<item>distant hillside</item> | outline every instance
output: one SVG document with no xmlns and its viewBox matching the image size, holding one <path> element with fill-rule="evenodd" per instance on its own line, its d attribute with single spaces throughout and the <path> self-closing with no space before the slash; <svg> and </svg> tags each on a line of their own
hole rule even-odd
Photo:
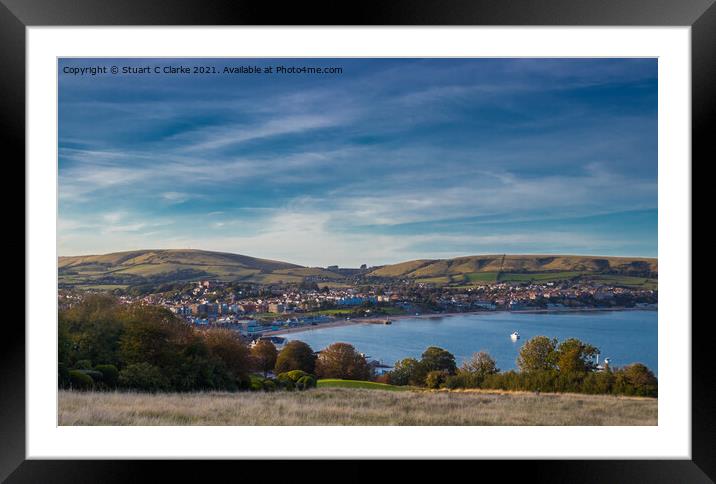
<svg viewBox="0 0 716 484">
<path fill-rule="evenodd" d="M 654 258 L 599 257 L 589 256 L 547 255 L 484 255 L 461 257 L 450 259 L 418 260 L 383 266 L 373 270 L 368 276 L 396 278 L 413 278 L 417 279 L 447 277 L 458 275 L 468 275 L 484 273 L 536 273 L 569 272 L 628 275 L 654 277 L 658 272 L 658 261 Z"/>
<path fill-rule="evenodd" d="M 99 286 L 106 288 L 143 284 L 159 284 L 208 279 L 262 283 L 299 283 L 308 278 L 337 282 L 349 277 L 360 276 L 396 279 L 411 279 L 438 284 L 475 284 L 499 281 L 553 280 L 577 277 L 611 277 L 612 281 L 631 284 L 656 283 L 658 268 L 657 259 L 558 255 L 489 255 L 461 257 L 450 259 L 426 259 L 409 261 L 375 268 L 366 273 L 358 270 L 311 268 L 285 262 L 256 258 L 237 254 L 185 249 L 159 249 L 130 251 L 99 255 L 60 257 L 58 263 L 60 285 L 73 286 Z"/>
<path fill-rule="evenodd" d="M 202 278 L 213 278 L 225 280 L 242 280 L 253 282 L 300 282 L 307 276 L 320 276 L 330 278 L 340 278 L 341 276 L 321 268 L 306 268 L 295 264 L 251 257 L 237 254 L 184 249 L 170 249 L 166 250 L 143 250 L 97 255 L 60 257 L 58 263 L 60 284 L 138 284 L 144 282 L 177 282 Z"/>
</svg>

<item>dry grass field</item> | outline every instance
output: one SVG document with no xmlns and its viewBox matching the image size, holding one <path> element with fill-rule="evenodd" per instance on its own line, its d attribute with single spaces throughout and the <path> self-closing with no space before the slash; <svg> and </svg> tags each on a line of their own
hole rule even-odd
<svg viewBox="0 0 716 484">
<path fill-rule="evenodd" d="M 59 425 L 233 425 L 445 425 L 555 425 L 588 426 L 657 425 L 657 399 L 565 394 L 504 393 L 481 391 L 450 392 L 444 391 L 391 391 L 339 388 L 320 388 L 303 392 L 149 394 L 112 392 L 104 393 L 59 391 Z"/>
</svg>

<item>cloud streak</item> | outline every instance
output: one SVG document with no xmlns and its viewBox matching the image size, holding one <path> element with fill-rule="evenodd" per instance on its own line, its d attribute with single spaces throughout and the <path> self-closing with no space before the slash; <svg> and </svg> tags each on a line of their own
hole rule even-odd
<svg viewBox="0 0 716 484">
<path fill-rule="evenodd" d="M 165 76 L 118 80 L 111 77 L 87 79 L 60 76 L 59 222 L 58 235 L 61 255 L 155 247 L 189 247 L 222 250 L 313 265 L 396 262 L 404 259 L 486 252 L 553 253 L 563 251 L 612 255 L 656 255 L 657 180 L 656 165 L 656 62 L 642 59 L 605 60 L 395 59 L 329 59 L 310 62 L 344 66 L 344 76 L 256 78 L 213 77 L 201 79 Z M 61 65 L 83 60 L 64 59 Z"/>
</svg>

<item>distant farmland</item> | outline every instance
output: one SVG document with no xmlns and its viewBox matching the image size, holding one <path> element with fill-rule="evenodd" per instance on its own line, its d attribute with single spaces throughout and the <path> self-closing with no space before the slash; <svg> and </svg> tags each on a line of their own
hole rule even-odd
<svg viewBox="0 0 716 484">
<path fill-rule="evenodd" d="M 179 249 L 163 250 L 143 250 L 100 255 L 60 257 L 58 263 L 60 285 L 100 289 L 112 289 L 145 284 L 177 283 L 207 279 L 264 284 L 287 283 L 300 283 L 307 280 L 318 281 L 323 285 L 338 287 L 364 279 L 411 279 L 419 282 L 437 285 L 475 285 L 499 282 L 544 282 L 589 277 L 592 281 L 635 287 L 656 288 L 658 268 L 657 259 L 584 256 L 542 255 L 493 255 L 460 257 L 451 259 L 434 259 L 416 260 L 365 269 L 349 269 L 306 267 L 286 262 L 255 258 L 238 254 Z"/>
<path fill-rule="evenodd" d="M 576 280 L 606 285 L 623 286 L 632 288 L 653 289 L 658 289 L 658 282 L 656 278 L 630 276 L 624 275 L 600 274 L 581 271 L 555 271 L 557 272 L 514 273 L 480 272 L 461 275 L 417 279 L 417 282 L 439 285 L 446 285 L 451 284 L 462 288 L 477 285 L 491 284 L 499 282 L 525 282 L 540 283 Z"/>
</svg>

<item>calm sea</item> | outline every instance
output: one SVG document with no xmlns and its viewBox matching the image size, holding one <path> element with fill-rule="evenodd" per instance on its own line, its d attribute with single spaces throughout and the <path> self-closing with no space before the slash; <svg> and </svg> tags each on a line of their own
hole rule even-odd
<svg viewBox="0 0 716 484">
<path fill-rule="evenodd" d="M 476 351 L 485 350 L 493 356 L 501 370 L 513 370 L 520 346 L 533 336 L 543 335 L 561 340 L 573 337 L 592 344 L 601 350 L 601 360 L 609 356 L 612 366 L 621 366 L 635 362 L 644 363 L 657 375 L 657 360 L 657 311 L 610 311 L 551 313 L 521 313 L 499 312 L 395 320 L 392 325 L 358 324 L 340 327 L 324 328 L 284 335 L 288 339 L 302 340 L 317 351 L 335 342 L 346 342 L 355 346 L 357 350 L 388 365 L 407 357 L 419 358 L 422 352 L 429 346 L 439 346 L 454 354 L 459 365 Z M 522 338 L 515 342 L 510 340 L 510 332 L 518 330 Z"/>
</svg>

